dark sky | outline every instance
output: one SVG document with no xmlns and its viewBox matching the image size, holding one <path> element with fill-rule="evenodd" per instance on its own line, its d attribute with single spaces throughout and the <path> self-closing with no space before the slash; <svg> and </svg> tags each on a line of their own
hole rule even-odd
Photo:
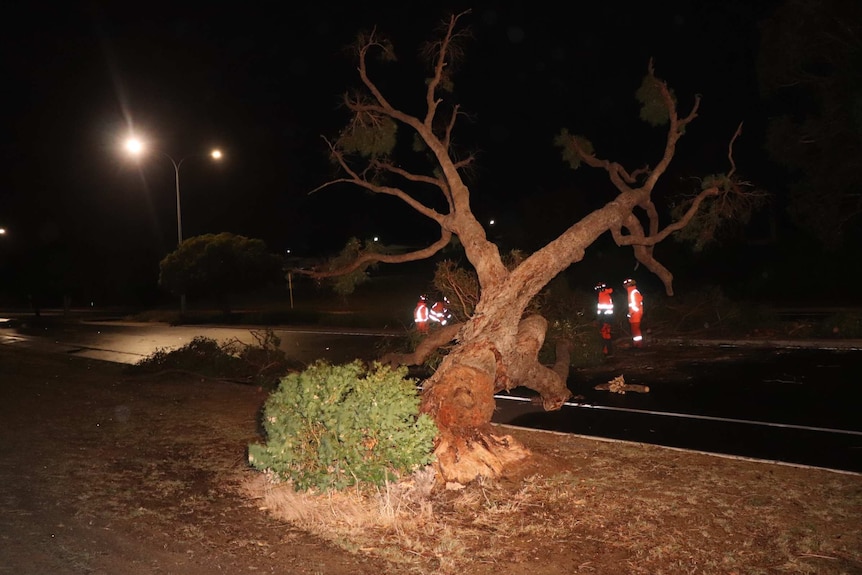
<svg viewBox="0 0 862 575">
<path fill-rule="evenodd" d="M 357 83 L 354 64 L 344 50 L 358 31 L 374 26 L 394 38 L 401 60 L 395 67 L 398 79 L 415 80 L 417 42 L 428 38 L 443 15 L 464 6 L 429 3 L 352 3 L 347 8 L 325 3 L 186 3 L 23 3 L 4 9 L 2 33 L 4 72 L 0 227 L 5 227 L 0 261 L 17 273 L 27 261 L 118 276 L 110 289 L 155 278 L 159 259 L 175 247 L 177 236 L 174 168 L 165 156 L 156 154 L 137 164 L 122 154 L 121 143 L 130 130 L 149 139 L 160 151 L 180 161 L 183 236 L 228 231 L 264 239 L 272 250 L 307 254 L 340 245 L 351 235 L 379 235 L 392 242 L 407 243 L 418 222 L 397 205 L 341 186 L 308 196 L 330 174 L 321 134 L 331 135 L 345 118 L 337 107 L 340 93 Z M 726 169 L 725 146 L 737 123 L 744 120 L 752 137 L 740 144 L 740 153 L 760 158 L 758 132 L 765 122 L 755 88 L 756 25 L 771 4 L 726 0 L 722 1 L 652 3 L 607 2 L 538 9 L 535 2 L 513 2 L 474 7 L 467 21 L 475 34 L 456 85 L 458 98 L 473 120 L 458 132 L 459 144 L 479 150 L 480 159 L 470 181 L 476 211 L 483 216 L 502 218 L 515 228 L 526 198 L 570 189 L 578 177 L 563 164 L 552 140 L 561 127 L 592 136 L 601 154 L 636 166 L 655 161 L 663 141 L 638 123 L 634 95 L 651 56 L 685 108 L 697 92 L 704 98 L 699 116 L 678 157 L 680 170 L 703 174 Z M 388 78 L 394 99 L 408 108 L 423 97 L 421 83 L 410 92 Z M 224 150 L 225 160 L 215 166 L 203 154 L 213 145 Z M 532 233 L 521 226 L 517 237 Z"/>
</svg>

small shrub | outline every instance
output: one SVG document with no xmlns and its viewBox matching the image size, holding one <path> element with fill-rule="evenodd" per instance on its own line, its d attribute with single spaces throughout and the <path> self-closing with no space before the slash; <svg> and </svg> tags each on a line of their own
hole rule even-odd
<svg viewBox="0 0 862 575">
<path fill-rule="evenodd" d="M 242 373 L 241 361 L 223 349 L 217 341 L 203 336 L 195 336 L 188 344 L 176 349 L 161 348 L 137 363 L 134 367 L 137 371 L 148 372 L 179 370 L 192 372 L 214 377 L 235 377 Z"/>
<path fill-rule="evenodd" d="M 282 376 L 292 369 L 298 369 L 299 365 L 295 362 L 290 362 L 281 348 L 281 338 L 276 335 L 274 331 L 269 329 L 262 331 L 253 330 L 249 332 L 255 340 L 255 344 L 247 344 L 235 338 L 226 342 L 221 346 L 222 350 L 239 359 L 243 362 L 246 375 L 252 382 L 267 388 L 275 388 Z"/>
<path fill-rule="evenodd" d="M 250 332 L 257 344 L 246 344 L 235 338 L 220 344 L 216 340 L 202 336 L 196 336 L 187 344 L 177 349 L 159 349 L 130 368 L 135 372 L 152 373 L 166 371 L 182 371 L 213 378 L 234 380 L 269 388 L 275 388 L 281 377 L 291 369 L 297 369 L 299 365 L 288 360 L 284 352 L 279 348 L 280 340 L 272 330 Z"/>
<path fill-rule="evenodd" d="M 265 445 L 253 444 L 249 446 L 249 462 L 254 468 L 271 472 L 279 479 L 290 481 L 297 490 L 339 490 L 356 484 L 367 483 L 378 485 L 430 463 L 436 426 L 429 416 L 418 413 L 419 397 L 414 381 L 406 378 L 406 367 L 395 369 L 376 363 L 368 370 L 360 360 L 336 367 L 320 360 L 302 372 L 287 375 L 266 401 L 263 420 L 267 441 Z"/>
</svg>

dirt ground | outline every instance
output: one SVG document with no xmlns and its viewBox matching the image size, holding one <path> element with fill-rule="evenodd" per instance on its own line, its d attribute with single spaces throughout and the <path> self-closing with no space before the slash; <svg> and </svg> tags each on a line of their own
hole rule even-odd
<svg viewBox="0 0 862 575">
<path fill-rule="evenodd" d="M 256 418 L 267 392 L 253 387 L 176 375 L 150 379 L 128 374 L 125 366 L 63 355 L 41 355 L 5 346 L 0 353 L 0 573 L 20 575 L 111 574 L 244 574 L 375 575 L 392 573 L 529 574 L 596 573 L 600 574 L 771 573 L 862 574 L 862 476 L 828 471 L 725 459 L 635 444 L 612 443 L 545 433 L 511 431 L 537 455 L 498 483 L 474 486 L 457 493 L 442 493 L 431 501 L 435 511 L 424 526 L 425 541 L 439 541 L 435 547 L 405 540 L 406 522 L 393 532 L 369 532 L 351 542 L 342 532 L 314 535 L 263 510 L 264 504 L 242 488 L 259 475 L 246 465 L 246 445 L 261 439 Z M 389 540 L 388 554 L 379 552 Z M 391 551 L 399 545 L 403 556 Z"/>
</svg>

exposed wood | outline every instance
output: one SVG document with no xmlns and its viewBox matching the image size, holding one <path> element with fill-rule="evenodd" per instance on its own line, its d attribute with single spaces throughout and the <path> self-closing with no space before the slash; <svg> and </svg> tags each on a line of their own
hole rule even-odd
<svg viewBox="0 0 862 575">
<path fill-rule="evenodd" d="M 651 390 L 648 386 L 639 384 L 629 384 L 625 383 L 624 376 L 621 375 L 606 383 L 597 385 L 593 389 L 598 390 L 610 391 L 614 393 L 624 394 L 628 392 L 647 393 Z"/>
</svg>

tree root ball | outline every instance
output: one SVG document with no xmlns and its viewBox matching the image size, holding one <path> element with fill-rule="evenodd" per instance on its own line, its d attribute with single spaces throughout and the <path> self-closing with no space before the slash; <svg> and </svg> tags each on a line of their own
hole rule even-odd
<svg viewBox="0 0 862 575">
<path fill-rule="evenodd" d="M 467 484 L 480 476 L 498 478 L 507 464 L 519 461 L 530 455 L 529 450 L 510 436 L 495 435 L 490 424 L 496 405 L 493 395 L 495 377 L 487 371 L 463 364 L 457 364 L 450 367 L 436 384 L 426 391 L 423 401 L 422 410 L 433 414 L 440 432 L 435 449 L 435 466 L 439 478 L 447 483 Z"/>
<path fill-rule="evenodd" d="M 529 449 L 509 435 L 496 435 L 487 431 L 477 432 L 470 437 L 456 436 L 447 432 L 442 433 L 435 451 L 435 461 L 433 465 L 437 472 L 439 479 L 446 483 L 468 484 L 480 477 L 495 478 L 501 476 L 507 465 L 521 461 L 531 455 Z"/>
<path fill-rule="evenodd" d="M 425 393 L 422 410 L 432 414 L 440 429 L 467 429 L 485 426 L 491 421 L 496 405 L 493 395 L 494 380 L 492 375 L 467 365 L 454 365 L 445 372 L 445 376 Z"/>
</svg>

